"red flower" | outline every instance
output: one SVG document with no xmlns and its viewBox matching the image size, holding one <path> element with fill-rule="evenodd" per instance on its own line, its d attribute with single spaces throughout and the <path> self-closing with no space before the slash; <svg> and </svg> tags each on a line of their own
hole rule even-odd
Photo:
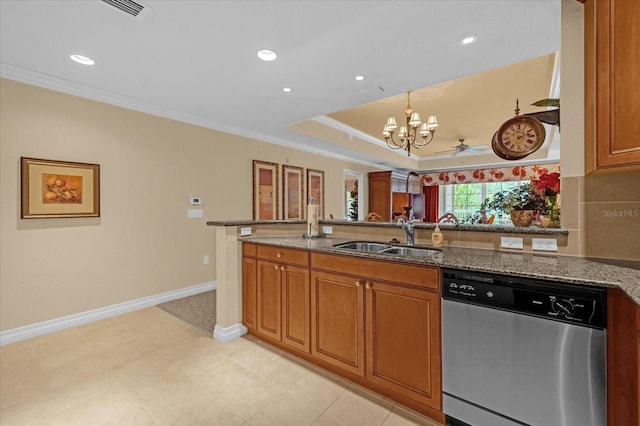
<svg viewBox="0 0 640 426">
<path fill-rule="evenodd" d="M 556 172 L 552 173 L 544 173 L 540 175 L 538 179 L 531 179 L 531 182 L 536 191 L 542 195 L 547 196 L 554 196 L 560 192 L 560 174 Z"/>
</svg>

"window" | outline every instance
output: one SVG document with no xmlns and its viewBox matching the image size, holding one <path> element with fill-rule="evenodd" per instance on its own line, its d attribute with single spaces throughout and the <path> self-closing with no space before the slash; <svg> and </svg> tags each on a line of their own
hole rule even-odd
<svg viewBox="0 0 640 426">
<path fill-rule="evenodd" d="M 496 193 L 507 190 L 528 183 L 529 179 L 519 181 L 491 182 L 479 183 L 438 185 L 440 189 L 439 210 L 439 217 L 450 211 L 459 219 L 460 223 L 467 224 L 479 223 L 481 215 L 481 205 L 486 198 L 491 197 Z M 510 217 L 502 217 L 499 214 L 494 220 L 493 224 L 511 225 Z"/>
</svg>

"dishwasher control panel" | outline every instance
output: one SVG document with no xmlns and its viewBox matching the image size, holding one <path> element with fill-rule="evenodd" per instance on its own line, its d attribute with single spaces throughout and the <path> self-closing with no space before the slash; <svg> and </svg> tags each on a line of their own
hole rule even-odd
<svg viewBox="0 0 640 426">
<path fill-rule="evenodd" d="M 606 328 L 606 290 L 601 288 L 533 279 L 515 277 L 463 271 L 445 270 L 444 275 L 443 298 L 451 300 L 499 309 L 565 322 L 599 328 Z"/>
</svg>

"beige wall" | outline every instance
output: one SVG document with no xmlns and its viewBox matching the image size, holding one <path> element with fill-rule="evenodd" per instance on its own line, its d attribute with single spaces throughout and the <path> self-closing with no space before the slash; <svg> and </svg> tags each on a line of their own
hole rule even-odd
<svg viewBox="0 0 640 426">
<path fill-rule="evenodd" d="M 216 280 L 214 230 L 206 225 L 207 220 L 252 218 L 252 159 L 296 165 L 325 170 L 326 214 L 342 215 L 342 169 L 366 172 L 371 170 L 359 165 L 210 130 L 28 85 L 0 79 L 0 330 L 5 330 Z M 101 166 L 101 217 L 96 219 L 19 219 L 19 160 L 21 156 L 49 159 L 97 163 Z M 204 218 L 187 219 L 190 197 L 203 197 Z M 203 255 L 211 256 L 211 265 L 203 265 Z"/>
</svg>

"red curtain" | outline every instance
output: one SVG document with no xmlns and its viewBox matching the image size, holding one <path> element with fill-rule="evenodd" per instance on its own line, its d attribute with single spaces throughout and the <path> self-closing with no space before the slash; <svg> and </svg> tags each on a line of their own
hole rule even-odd
<svg viewBox="0 0 640 426">
<path fill-rule="evenodd" d="M 439 208 L 439 185 L 434 185 L 432 186 L 423 186 L 423 192 L 425 196 L 425 203 L 426 205 L 424 222 L 437 222 L 438 218 Z"/>
</svg>

